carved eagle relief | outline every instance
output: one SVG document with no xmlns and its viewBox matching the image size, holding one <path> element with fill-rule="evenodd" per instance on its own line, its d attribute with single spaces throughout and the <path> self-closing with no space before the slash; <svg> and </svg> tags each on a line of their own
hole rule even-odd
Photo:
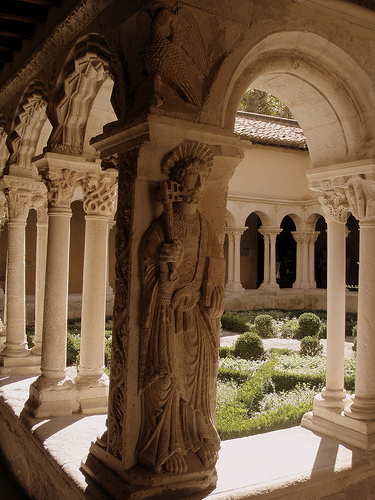
<svg viewBox="0 0 375 500">
<path fill-rule="evenodd" d="M 175 90 L 183 100 L 198 107 L 201 106 L 203 82 L 209 71 L 209 64 L 201 35 L 193 15 L 187 8 L 176 8 L 166 7 L 166 3 L 156 2 L 149 7 L 141 11 L 138 17 L 139 52 L 148 76 L 154 79 L 154 89 L 157 105 L 161 105 L 164 99 L 160 91 L 160 83 L 162 82 Z"/>
</svg>

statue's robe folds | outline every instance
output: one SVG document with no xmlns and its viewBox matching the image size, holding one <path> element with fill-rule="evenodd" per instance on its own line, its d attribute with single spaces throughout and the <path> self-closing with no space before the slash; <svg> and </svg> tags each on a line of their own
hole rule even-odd
<svg viewBox="0 0 375 500">
<path fill-rule="evenodd" d="M 209 448 L 214 457 L 220 448 L 220 441 L 213 422 L 219 343 L 220 318 L 223 310 L 224 296 L 223 286 L 225 263 L 219 243 L 206 219 L 198 211 L 195 216 L 185 217 L 175 210 L 174 217 L 176 236 L 184 245 L 184 257 L 172 283 L 173 291 L 167 298 L 160 284 L 160 252 L 165 239 L 165 224 L 163 216 L 154 221 L 145 235 L 143 242 L 143 296 L 141 340 L 140 344 L 139 387 L 142 399 L 142 422 L 137 448 L 139 462 L 158 471 L 172 454 L 177 452 L 185 456 L 190 452 L 197 452 L 203 445 Z"/>
</svg>

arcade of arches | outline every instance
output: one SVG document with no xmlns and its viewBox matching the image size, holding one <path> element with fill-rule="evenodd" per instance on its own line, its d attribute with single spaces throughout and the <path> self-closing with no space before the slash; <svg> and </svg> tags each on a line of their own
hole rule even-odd
<svg viewBox="0 0 375 500">
<path fill-rule="evenodd" d="M 26 465 L 18 477 L 32 498 L 90 497 L 131 498 L 203 497 L 228 498 L 228 491 L 215 489 L 219 441 L 214 426 L 215 380 L 221 314 L 225 301 L 256 307 L 260 296 L 284 306 L 286 296 L 304 297 L 304 305 L 327 306 L 327 385 L 315 399 L 313 412 L 303 416 L 302 427 L 362 451 L 375 451 L 375 309 L 375 267 L 372 256 L 375 243 L 375 62 L 375 13 L 366 1 L 329 0 L 197 1 L 62 0 L 0 74 L 0 131 L 1 273 L 4 290 L 4 346 L 0 354 L 0 372 L 4 389 L 20 382 L 28 384 L 25 401 L 12 418 L 3 399 L 0 404 L 5 455 Z M 47 421 L 57 429 L 65 417 L 107 414 L 106 428 L 94 442 L 80 472 L 70 473 L 62 463 L 60 490 L 47 475 L 41 485 L 42 467 L 34 469 L 33 443 Z M 308 149 L 271 144 L 234 131 L 238 104 L 248 86 L 273 93 L 291 109 L 306 138 Z M 355 396 L 344 390 L 344 340 L 347 285 L 358 285 L 358 318 L 357 362 Z M 80 362 L 74 378 L 67 375 L 65 354 L 68 298 L 81 293 L 79 309 L 82 320 Z M 110 382 L 103 371 L 105 311 L 114 289 L 114 317 Z M 320 499 L 374 479 L 371 466 L 360 476 L 349 472 L 345 481 L 332 480 Z M 28 350 L 25 335 L 27 294 L 32 294 L 35 286 L 35 346 Z M 228 264 L 224 268 L 223 247 Z"/>
</svg>

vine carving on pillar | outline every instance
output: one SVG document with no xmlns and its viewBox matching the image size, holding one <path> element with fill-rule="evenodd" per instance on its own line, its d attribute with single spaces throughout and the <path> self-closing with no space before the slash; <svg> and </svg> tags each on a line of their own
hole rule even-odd
<svg viewBox="0 0 375 500">
<path fill-rule="evenodd" d="M 222 248 L 210 224 L 197 209 L 207 178 L 212 167 L 213 155 L 206 145 L 196 142 L 187 141 L 173 149 L 162 163 L 162 171 L 170 174 L 170 180 L 160 183 L 160 200 L 164 206 L 164 213 L 151 224 L 143 239 L 142 248 L 143 293 L 139 369 L 139 388 L 142 404 L 141 428 L 136 451 L 139 463 L 156 472 L 165 471 L 178 474 L 190 472 L 190 462 L 198 457 L 204 468 L 211 470 L 216 463 L 220 440 L 213 423 L 214 417 L 212 410 L 217 372 L 220 319 L 224 304 L 224 291 L 225 261 L 222 255 Z"/>
<path fill-rule="evenodd" d="M 332 191 L 324 194 L 324 196 L 319 197 L 319 201 L 322 206 L 325 218 L 328 221 L 333 221 L 337 222 L 346 223 L 348 211 L 348 202 L 344 192 L 342 189 L 336 189 L 336 192 Z"/>
<path fill-rule="evenodd" d="M 131 256 L 134 196 L 134 187 L 137 169 L 139 149 L 135 148 L 122 154 L 119 160 L 118 188 L 119 194 L 116 221 L 117 230 L 116 237 L 116 285 L 114 303 L 114 320 L 112 340 L 110 387 L 107 427 L 107 449 L 112 455 L 121 460 L 123 455 L 123 431 L 124 419 L 126 368 L 126 357 L 128 340 L 129 324 L 130 282 Z"/>
<path fill-rule="evenodd" d="M 369 219 L 375 219 L 375 179 L 373 175 L 368 175 L 364 174 L 362 175 L 356 175 L 351 177 L 346 184 L 346 196 L 349 202 L 352 213 L 358 220 Z"/>
</svg>

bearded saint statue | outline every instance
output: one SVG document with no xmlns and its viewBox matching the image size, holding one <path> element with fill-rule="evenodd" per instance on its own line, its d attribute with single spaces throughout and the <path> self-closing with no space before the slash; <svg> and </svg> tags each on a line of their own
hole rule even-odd
<svg viewBox="0 0 375 500">
<path fill-rule="evenodd" d="M 187 141 L 173 149 L 162 164 L 164 172 L 169 172 L 171 180 L 161 184 L 161 200 L 164 205 L 164 213 L 151 224 L 144 237 L 142 246 L 143 296 L 139 370 L 139 390 L 142 402 L 142 415 L 141 428 L 136 451 L 139 463 L 155 471 L 167 471 L 171 473 L 188 472 L 192 455 L 199 458 L 199 462 L 203 468 L 214 468 L 220 446 L 220 440 L 214 425 L 214 419 L 220 324 L 224 303 L 224 281 L 225 263 L 220 245 L 209 223 L 196 208 L 213 164 L 213 155 L 207 146 L 197 142 Z"/>
</svg>

